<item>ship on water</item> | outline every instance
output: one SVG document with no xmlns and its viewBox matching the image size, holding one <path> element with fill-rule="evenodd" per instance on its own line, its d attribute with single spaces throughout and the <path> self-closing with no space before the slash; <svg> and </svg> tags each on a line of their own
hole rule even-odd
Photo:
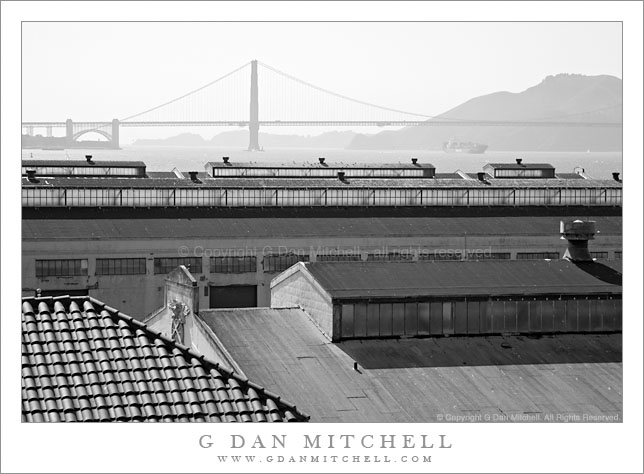
<svg viewBox="0 0 644 474">
<path fill-rule="evenodd" d="M 460 142 L 451 138 L 449 141 L 443 143 L 443 150 L 448 153 L 464 153 L 481 154 L 485 152 L 489 145 L 471 142 Z"/>
</svg>

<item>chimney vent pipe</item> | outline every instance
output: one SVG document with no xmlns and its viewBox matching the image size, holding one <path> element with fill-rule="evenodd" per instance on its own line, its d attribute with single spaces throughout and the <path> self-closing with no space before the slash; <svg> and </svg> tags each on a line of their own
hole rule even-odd
<svg viewBox="0 0 644 474">
<path fill-rule="evenodd" d="M 191 181 L 196 182 L 198 181 L 197 176 L 198 172 L 196 171 L 189 171 L 188 173 L 190 177 Z"/>
<path fill-rule="evenodd" d="M 620 174 L 619 172 L 613 172 L 612 175 L 614 180 L 621 183 Z"/>
<path fill-rule="evenodd" d="M 516 158 L 516 163 L 519 165 L 523 164 L 522 163 L 522 158 Z"/>
<path fill-rule="evenodd" d="M 338 170 L 337 175 L 340 181 L 345 181 L 345 172 L 343 171 L 339 171 Z"/>
<path fill-rule="evenodd" d="M 229 164 L 229 157 L 225 156 L 223 157 L 222 158 L 223 162 L 227 164 L 228 162 Z"/>
<path fill-rule="evenodd" d="M 86 160 L 88 164 L 92 165 L 96 164 L 92 161 L 92 155 L 85 155 Z"/>
<path fill-rule="evenodd" d="M 31 168 L 27 168 L 26 171 L 27 177 L 30 182 L 37 182 L 36 177 L 35 179 L 36 169 Z"/>
<path fill-rule="evenodd" d="M 323 165 L 325 162 L 325 157 L 319 157 L 318 160 L 319 158 L 319 163 Z"/>
<path fill-rule="evenodd" d="M 588 241 L 594 239 L 596 232 L 596 225 L 595 221 L 588 221 L 576 220 L 571 222 L 565 222 L 561 221 L 560 226 L 560 230 L 562 237 L 568 240 L 568 247 L 563 257 L 565 259 L 573 262 L 584 261 L 592 261 L 592 257 L 588 249 Z"/>
<path fill-rule="evenodd" d="M 413 165 L 417 164 L 418 160 L 418 158 L 411 158 L 412 164 L 415 164 Z"/>
<path fill-rule="evenodd" d="M 485 181 L 485 172 L 478 172 L 477 175 L 478 180 L 481 181 Z"/>
</svg>

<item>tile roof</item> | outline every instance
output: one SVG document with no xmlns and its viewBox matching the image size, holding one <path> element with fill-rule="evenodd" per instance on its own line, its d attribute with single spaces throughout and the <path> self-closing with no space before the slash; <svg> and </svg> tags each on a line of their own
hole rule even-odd
<svg viewBox="0 0 644 474">
<path fill-rule="evenodd" d="M 22 298 L 22 421 L 210 421 L 214 422 L 261 421 L 308 421 L 307 416 L 265 389 L 150 330 L 143 324 L 90 297 Z"/>
<path fill-rule="evenodd" d="M 572 220 L 571 216 L 520 216 L 498 217 L 321 217 L 300 217 L 276 218 L 269 215 L 265 217 L 241 218 L 195 218 L 97 219 L 22 219 L 22 240 L 60 240 L 77 239 L 81 240 L 106 239 L 164 239 L 203 238 L 210 239 L 233 238 L 245 238 L 256 239 L 258 235 L 267 238 L 281 237 L 286 238 L 309 237 L 322 238 L 342 236 L 347 237 L 416 237 L 420 239 L 433 236 L 475 235 L 520 235 L 537 236 L 550 235 L 559 237 L 559 221 Z M 593 220 L 603 235 L 620 235 L 622 231 L 622 216 L 592 216 L 582 215 L 586 219 Z"/>
<path fill-rule="evenodd" d="M 528 413 L 543 414 L 618 414 L 622 413 L 622 334 L 576 335 L 565 334 L 539 337 L 495 336 L 343 341 L 336 344 L 326 339 L 302 309 L 253 308 L 249 309 L 203 310 L 198 315 L 213 331 L 247 376 L 273 390 L 277 389 L 295 403 L 305 407 L 313 422 L 437 422 L 436 414 L 508 416 Z M 354 361 L 359 363 L 358 371 L 353 369 Z"/>
<path fill-rule="evenodd" d="M 561 295 L 598 294 L 621 294 L 621 262 L 589 262 L 578 265 L 565 260 L 474 260 L 470 261 L 417 261 L 395 262 L 389 261 L 300 263 L 333 298 L 367 298 L 371 297 L 394 298 L 431 296 L 518 295 L 552 294 Z M 286 276 L 286 272 L 271 281 L 271 287 Z M 618 274 L 619 284 L 614 284 L 615 279 L 607 277 Z M 596 276 L 609 275 L 602 279 Z"/>
</svg>

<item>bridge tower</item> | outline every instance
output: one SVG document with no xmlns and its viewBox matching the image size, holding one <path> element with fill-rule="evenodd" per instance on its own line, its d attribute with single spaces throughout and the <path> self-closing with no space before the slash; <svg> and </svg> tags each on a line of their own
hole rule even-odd
<svg viewBox="0 0 644 474">
<path fill-rule="evenodd" d="M 120 149 L 119 144 L 119 123 L 120 123 L 118 119 L 113 119 L 112 122 L 112 133 L 111 148 L 114 149 Z"/>
<path fill-rule="evenodd" d="M 251 84 L 249 130 L 249 144 L 248 151 L 255 151 L 260 150 L 258 139 L 259 133 L 259 119 L 258 88 L 258 83 L 257 60 L 251 60 Z"/>
<path fill-rule="evenodd" d="M 74 135 L 73 124 L 72 119 L 67 119 L 66 122 L 66 140 L 67 144 L 71 144 L 74 140 Z"/>
</svg>

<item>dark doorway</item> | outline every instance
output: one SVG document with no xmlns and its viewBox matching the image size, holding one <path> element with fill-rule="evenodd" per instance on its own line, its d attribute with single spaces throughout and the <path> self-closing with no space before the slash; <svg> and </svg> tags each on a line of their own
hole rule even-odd
<svg viewBox="0 0 644 474">
<path fill-rule="evenodd" d="M 210 308 L 232 308 L 257 307 L 257 285 L 233 285 L 229 286 L 210 286 Z"/>
</svg>

